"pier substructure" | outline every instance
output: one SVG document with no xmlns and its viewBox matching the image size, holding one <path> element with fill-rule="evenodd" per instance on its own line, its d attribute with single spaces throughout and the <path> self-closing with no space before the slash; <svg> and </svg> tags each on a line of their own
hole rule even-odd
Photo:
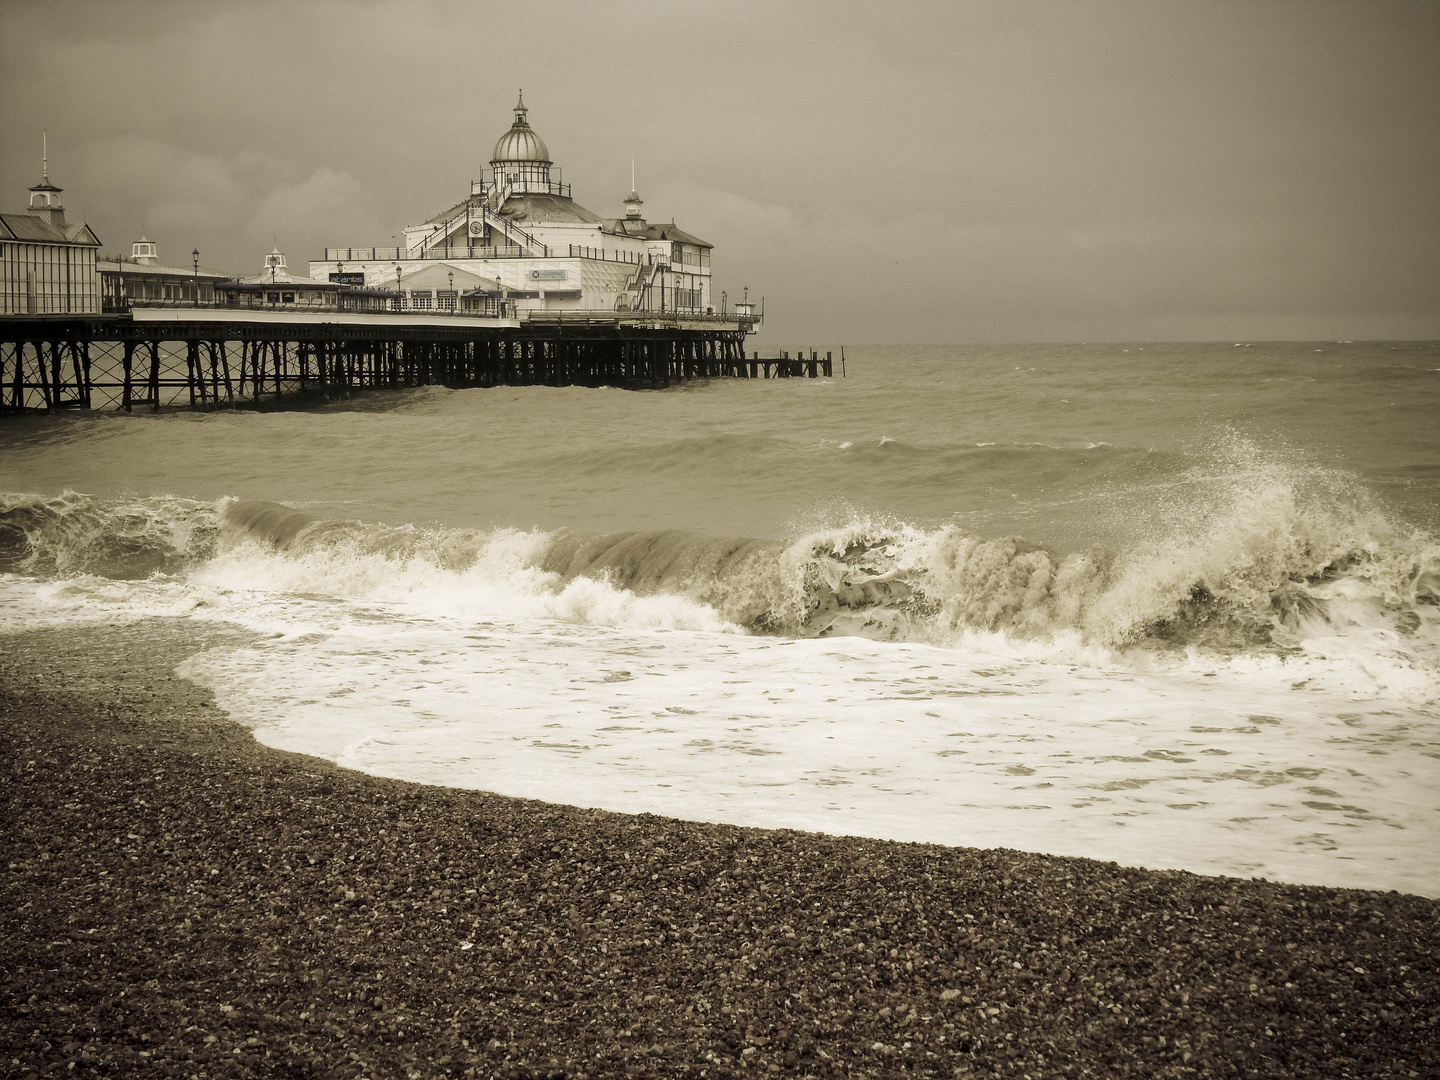
<svg viewBox="0 0 1440 1080">
<path fill-rule="evenodd" d="M 11 318 L 0 321 L 0 412 L 59 409 L 254 407 L 301 394 L 340 395 L 356 390 L 435 385 L 457 388 L 530 385 L 659 388 L 695 379 L 831 375 L 830 358 L 747 360 L 743 345 L 749 326 L 692 327 L 627 325 L 618 320 L 530 324 L 429 326 L 386 325 L 383 321 L 308 323 L 216 318 L 208 312 L 191 320 L 178 316 L 161 322 L 118 316 Z"/>
</svg>

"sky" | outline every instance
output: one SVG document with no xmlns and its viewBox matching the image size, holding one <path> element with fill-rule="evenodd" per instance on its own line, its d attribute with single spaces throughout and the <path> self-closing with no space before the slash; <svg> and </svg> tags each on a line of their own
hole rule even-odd
<svg viewBox="0 0 1440 1080">
<path fill-rule="evenodd" d="M 1008 0 L 936 3 L 441 2 L 437 0 L 307 0 L 207 3 L 0 0 L 0 210 L 21 211 L 39 174 L 42 130 L 70 219 L 88 221 L 109 253 L 125 253 L 144 228 L 167 264 L 188 266 L 197 247 L 204 266 L 239 275 L 257 274 L 273 242 L 299 272 L 327 246 L 393 245 L 401 229 L 461 201 L 510 122 L 518 88 L 577 202 L 603 216 L 621 216 L 633 164 L 648 220 L 671 221 L 714 244 L 715 291 L 765 297 L 765 339 L 826 347 L 847 343 L 1440 338 L 1440 2 L 1239 0 Z"/>
</svg>

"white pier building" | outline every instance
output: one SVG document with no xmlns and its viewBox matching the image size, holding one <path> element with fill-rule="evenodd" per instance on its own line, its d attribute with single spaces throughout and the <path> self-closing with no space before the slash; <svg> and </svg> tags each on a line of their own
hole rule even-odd
<svg viewBox="0 0 1440 1080">
<path fill-rule="evenodd" d="M 488 169 L 471 185 L 468 197 L 425 221 L 404 227 L 404 247 L 327 247 L 324 259 L 309 263 L 312 280 L 391 291 L 392 310 L 472 310 L 481 299 L 500 302 L 522 319 L 554 312 L 651 312 L 703 318 L 718 311 L 711 292 L 711 245 L 670 224 L 650 224 L 643 216 L 641 199 L 633 189 L 624 200 L 624 217 L 603 218 L 575 202 L 540 135 L 530 126 L 522 96 L 515 107 L 513 124 L 497 141 Z"/>
</svg>

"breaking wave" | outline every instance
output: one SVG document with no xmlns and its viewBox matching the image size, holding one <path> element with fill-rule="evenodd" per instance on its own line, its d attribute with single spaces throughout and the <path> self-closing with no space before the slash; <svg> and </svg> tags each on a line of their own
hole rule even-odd
<svg viewBox="0 0 1440 1080">
<path fill-rule="evenodd" d="M 45 577 L 66 577 L 88 573 L 116 580 L 138 580 L 157 573 L 173 574 L 214 555 L 219 532 L 214 504 L 170 497 L 124 500 L 102 500 L 68 491 L 56 497 L 0 493 L 0 570 Z"/>
<path fill-rule="evenodd" d="M 681 531 L 588 533 L 427 528 L 329 520 L 279 504 L 229 499 L 213 504 L 170 498 L 105 501 L 78 494 L 0 497 L 0 568 L 42 578 L 92 575 L 113 580 L 166 576 L 216 591 L 256 590 L 418 604 L 439 614 L 494 618 L 555 618 L 595 624 L 731 630 L 794 637 L 849 635 L 950 646 L 980 634 L 1077 651 L 1280 652 L 1347 635 L 1374 650 L 1402 650 L 1428 667 L 1440 660 L 1440 543 L 1429 533 L 1398 523 L 1362 498 L 1336 497 L 1334 485 L 1306 483 L 1276 472 L 1231 488 L 1226 499 L 1168 517 L 1158 509 L 1149 535 L 1124 548 L 1062 553 L 1018 537 L 984 538 L 952 526 L 929 530 L 865 517 L 789 541 L 707 536 Z"/>
</svg>

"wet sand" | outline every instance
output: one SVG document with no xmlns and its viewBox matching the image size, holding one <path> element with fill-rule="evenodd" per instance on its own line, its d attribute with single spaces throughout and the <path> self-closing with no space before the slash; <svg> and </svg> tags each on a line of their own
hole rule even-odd
<svg viewBox="0 0 1440 1080">
<path fill-rule="evenodd" d="M 0 1075 L 384 1077 L 1073 1076 L 1440 1077 L 1440 902 L 1413 896 L 1145 871 L 1081 859 L 897 843 L 636 817 L 379 779 L 261 746 L 172 669 L 185 655 L 233 636 L 203 623 L 157 621 L 137 627 L 50 631 L 0 639 L 4 898 L 0 918 Z"/>
</svg>

